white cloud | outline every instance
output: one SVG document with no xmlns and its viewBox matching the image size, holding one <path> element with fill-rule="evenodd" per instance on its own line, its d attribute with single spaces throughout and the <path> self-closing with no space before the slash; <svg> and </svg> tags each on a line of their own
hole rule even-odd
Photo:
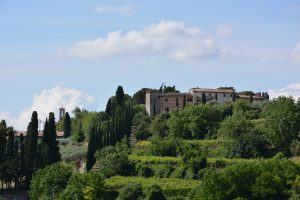
<svg viewBox="0 0 300 200">
<path fill-rule="evenodd" d="M 97 39 L 79 42 L 66 49 L 62 50 L 66 55 L 78 57 L 82 59 L 97 59 L 114 56 L 147 56 L 145 57 L 154 56 L 161 56 L 176 60 L 198 59 L 202 59 L 210 57 L 217 57 L 226 53 L 228 51 L 226 50 L 218 48 L 213 38 L 197 28 L 188 27 L 182 23 L 174 21 L 161 21 L 161 22 L 147 26 L 140 30 L 132 30 L 126 33 L 119 31 L 108 33 L 107 36 Z"/>
<path fill-rule="evenodd" d="M 217 35 L 221 37 L 227 37 L 232 35 L 233 33 L 232 27 L 231 26 L 227 24 L 222 24 L 224 25 L 220 25 L 217 29 Z"/>
<path fill-rule="evenodd" d="M 75 107 L 86 108 L 94 101 L 93 97 L 82 92 L 78 90 L 57 86 L 51 89 L 46 89 L 39 93 L 34 94 L 32 106 L 22 111 L 18 117 L 14 117 L 9 114 L 11 113 L 4 112 L 0 112 L 0 119 L 5 119 L 9 125 L 13 125 L 16 130 L 26 130 L 27 125 L 30 120 L 33 111 L 38 111 L 38 118 L 43 121 L 44 121 L 49 114 L 49 112 L 54 112 L 57 120 L 58 118 L 58 109 L 63 106 L 67 111 L 71 114 Z"/>
<path fill-rule="evenodd" d="M 98 5 L 96 8 L 96 12 L 101 13 L 111 13 L 123 15 L 127 16 L 131 16 L 135 14 L 135 6 L 128 5 L 124 6 L 120 6 L 104 5 Z"/>
<path fill-rule="evenodd" d="M 293 83 L 281 89 L 277 90 L 269 90 L 269 94 L 271 99 L 273 98 L 277 98 L 279 96 L 292 96 L 296 99 L 300 98 L 300 83 Z"/>
<path fill-rule="evenodd" d="M 296 64 L 300 64 L 300 43 L 299 41 L 293 50 L 291 58 L 292 56 L 292 62 Z"/>
</svg>

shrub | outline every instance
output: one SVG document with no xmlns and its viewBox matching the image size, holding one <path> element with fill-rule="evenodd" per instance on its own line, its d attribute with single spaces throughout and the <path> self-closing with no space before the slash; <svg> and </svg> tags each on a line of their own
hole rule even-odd
<svg viewBox="0 0 300 200">
<path fill-rule="evenodd" d="M 145 200 L 166 200 L 166 199 L 165 195 L 164 195 L 162 190 L 160 186 L 158 185 L 152 185 L 149 189 L 148 187 L 147 194 Z"/>
<path fill-rule="evenodd" d="M 50 165 L 42 169 L 40 169 L 34 173 L 31 181 L 29 193 L 31 199 L 35 200 L 42 199 L 48 199 L 57 198 L 60 192 L 65 189 L 66 186 L 68 181 L 72 174 L 72 167 L 69 166 L 61 163 L 58 163 Z"/>
<path fill-rule="evenodd" d="M 178 153 L 177 148 L 181 144 L 181 140 L 177 138 L 172 137 L 168 137 L 163 139 L 157 136 L 152 138 L 150 148 L 151 154 L 155 156 L 177 156 Z"/>
<path fill-rule="evenodd" d="M 139 183 L 128 183 L 119 191 L 119 195 L 117 199 L 118 200 L 138 200 L 143 198 L 144 196 L 143 190 L 142 189 L 142 185 Z"/>
</svg>

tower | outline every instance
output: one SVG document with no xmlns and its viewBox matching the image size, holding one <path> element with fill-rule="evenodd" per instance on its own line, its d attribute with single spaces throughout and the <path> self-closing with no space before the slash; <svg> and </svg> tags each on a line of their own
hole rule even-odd
<svg viewBox="0 0 300 200">
<path fill-rule="evenodd" d="M 65 115 L 65 108 L 61 107 L 60 109 L 59 107 L 59 120 L 63 120 L 63 119 Z"/>
</svg>

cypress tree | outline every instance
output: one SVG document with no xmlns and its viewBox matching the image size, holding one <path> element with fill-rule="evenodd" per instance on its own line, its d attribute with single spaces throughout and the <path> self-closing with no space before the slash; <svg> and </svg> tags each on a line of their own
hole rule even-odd
<svg viewBox="0 0 300 200">
<path fill-rule="evenodd" d="M 107 103 L 106 106 L 106 108 L 105 113 L 108 115 L 106 116 L 111 116 L 112 114 L 112 103 L 111 98 L 110 98 Z"/>
<path fill-rule="evenodd" d="M 250 103 L 253 103 L 253 93 L 251 91 L 250 98 Z"/>
<path fill-rule="evenodd" d="M 91 134 L 88 144 L 87 159 L 86 163 L 86 167 L 87 171 L 91 170 L 96 161 L 95 154 L 98 148 L 101 148 L 99 142 L 101 139 L 101 129 L 100 125 L 97 120 L 96 122 L 95 120 L 93 121 L 92 122 L 91 127 L 90 132 L 91 130 L 90 136 Z"/>
<path fill-rule="evenodd" d="M 183 108 L 187 107 L 186 106 L 186 95 L 184 93 L 183 98 Z"/>
<path fill-rule="evenodd" d="M 26 144 L 26 153 L 25 155 L 26 159 L 27 167 L 32 173 L 36 167 L 35 165 L 37 152 L 38 140 L 38 116 L 36 111 L 35 110 L 32 114 L 31 120 L 28 125 L 27 129 Z"/>
<path fill-rule="evenodd" d="M 49 143 L 50 159 L 49 157 L 50 164 L 52 164 L 60 161 L 60 157 L 58 143 L 56 140 L 56 129 L 54 113 L 50 112 L 49 115 L 48 127 L 49 135 L 49 140 L 48 145 Z"/>
<path fill-rule="evenodd" d="M 26 174 L 27 169 L 26 171 L 25 156 L 25 150 L 24 137 L 22 133 L 20 136 L 20 146 L 19 163 L 19 181 L 17 182 L 21 183 L 23 179 L 23 178 Z"/>
<path fill-rule="evenodd" d="M 64 118 L 64 130 L 63 128 L 64 132 L 64 137 L 67 138 L 71 136 L 71 120 L 69 115 L 67 111 Z"/>
<path fill-rule="evenodd" d="M 202 104 L 206 104 L 206 97 L 205 93 L 202 93 Z"/>
<path fill-rule="evenodd" d="M 216 92 L 215 97 L 216 103 L 218 101 L 218 97 Z"/>
<path fill-rule="evenodd" d="M 116 91 L 116 102 L 118 106 L 123 106 L 124 104 L 124 91 L 122 86 L 118 86 L 117 90 Z"/>
<path fill-rule="evenodd" d="M 178 110 L 179 106 L 179 102 L 177 97 L 176 99 L 176 107 Z"/>
</svg>

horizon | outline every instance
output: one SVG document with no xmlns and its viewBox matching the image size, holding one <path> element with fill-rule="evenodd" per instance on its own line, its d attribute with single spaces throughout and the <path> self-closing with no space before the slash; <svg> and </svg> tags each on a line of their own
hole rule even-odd
<svg viewBox="0 0 300 200">
<path fill-rule="evenodd" d="M 118 85 L 123 86 L 125 94 L 132 95 L 141 88 L 158 88 L 163 83 L 176 87 L 180 91 L 187 91 L 193 87 L 214 88 L 224 86 L 232 86 L 238 91 L 250 90 L 256 92 L 268 92 L 272 98 L 282 95 L 291 95 L 296 99 L 300 97 L 300 2 L 296 0 L 278 1 L 266 1 L 236 2 L 228 0 L 216 1 L 203 1 L 190 0 L 182 2 L 167 0 L 162 1 L 128 0 L 103 1 L 93 0 L 88 2 L 80 0 L 29 1 L 21 2 L 4 0 L 0 2 L 0 58 L 1 90 L 0 119 L 5 119 L 9 125 L 25 130 L 33 110 L 37 110 L 40 119 L 44 119 L 50 111 L 57 115 L 59 107 L 65 107 L 70 113 L 76 106 L 92 111 L 104 110 L 108 98 L 114 95 Z"/>
</svg>

